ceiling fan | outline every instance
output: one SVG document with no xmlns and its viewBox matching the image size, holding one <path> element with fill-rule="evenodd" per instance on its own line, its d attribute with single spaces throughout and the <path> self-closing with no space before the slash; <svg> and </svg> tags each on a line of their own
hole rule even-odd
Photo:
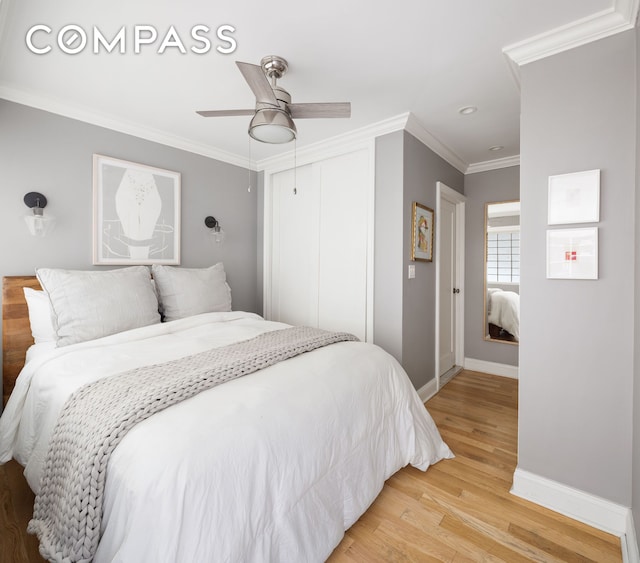
<svg viewBox="0 0 640 563">
<path fill-rule="evenodd" d="M 253 115 L 248 132 L 251 137 L 262 142 L 275 144 L 289 142 L 295 139 L 297 132 L 293 118 L 349 118 L 351 113 L 351 104 L 347 102 L 309 103 L 291 103 L 291 95 L 276 83 L 287 72 L 288 64 L 284 58 L 272 55 L 262 58 L 260 66 L 248 63 L 235 61 L 256 98 L 256 109 L 196 111 L 202 117 L 212 117 Z"/>
</svg>

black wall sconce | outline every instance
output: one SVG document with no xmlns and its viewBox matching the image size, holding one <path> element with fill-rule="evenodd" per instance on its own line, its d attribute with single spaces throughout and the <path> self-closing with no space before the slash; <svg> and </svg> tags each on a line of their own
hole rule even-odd
<svg viewBox="0 0 640 563">
<path fill-rule="evenodd" d="M 222 229 L 219 222 L 215 217 L 211 216 L 207 216 L 204 221 L 205 225 L 209 228 L 212 235 L 216 243 L 221 243 L 225 240 L 226 234 Z"/>
<path fill-rule="evenodd" d="M 31 209 L 32 213 L 25 215 L 24 218 L 31 235 L 43 237 L 52 231 L 55 225 L 55 218 L 50 215 L 44 215 L 44 209 L 47 204 L 47 199 L 43 194 L 36 192 L 28 192 L 23 199 L 25 205 Z"/>
</svg>

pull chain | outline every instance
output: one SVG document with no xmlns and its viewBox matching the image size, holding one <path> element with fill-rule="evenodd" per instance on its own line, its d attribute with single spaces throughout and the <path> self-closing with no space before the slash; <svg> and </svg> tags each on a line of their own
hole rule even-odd
<svg viewBox="0 0 640 563">
<path fill-rule="evenodd" d="M 297 193 L 297 139 L 294 139 L 294 183 L 293 194 L 296 195 Z"/>
<path fill-rule="evenodd" d="M 251 171 L 252 157 L 252 149 L 251 138 L 249 135 L 249 157 L 248 176 L 249 174 L 248 183 L 248 192 L 251 193 L 251 175 L 252 169 Z"/>
</svg>

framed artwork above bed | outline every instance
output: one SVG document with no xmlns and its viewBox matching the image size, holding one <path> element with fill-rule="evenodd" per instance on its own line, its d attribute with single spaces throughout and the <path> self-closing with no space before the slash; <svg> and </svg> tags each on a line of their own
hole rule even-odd
<svg viewBox="0 0 640 563">
<path fill-rule="evenodd" d="M 180 173 L 100 155 L 93 154 L 93 202 L 94 207 L 93 224 L 93 264 L 113 265 L 155 264 L 180 265 L 180 213 L 181 179 Z"/>
</svg>

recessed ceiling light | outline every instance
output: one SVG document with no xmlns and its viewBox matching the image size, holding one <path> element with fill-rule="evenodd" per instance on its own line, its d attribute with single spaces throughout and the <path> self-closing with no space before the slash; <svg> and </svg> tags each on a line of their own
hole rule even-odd
<svg viewBox="0 0 640 563">
<path fill-rule="evenodd" d="M 458 112 L 463 115 L 468 115 L 476 112 L 478 108 L 475 106 L 466 106 L 459 109 Z"/>
<path fill-rule="evenodd" d="M 494 145 L 487 150 L 491 151 L 495 151 L 493 152 L 499 151 L 505 148 L 503 145 Z"/>
</svg>

